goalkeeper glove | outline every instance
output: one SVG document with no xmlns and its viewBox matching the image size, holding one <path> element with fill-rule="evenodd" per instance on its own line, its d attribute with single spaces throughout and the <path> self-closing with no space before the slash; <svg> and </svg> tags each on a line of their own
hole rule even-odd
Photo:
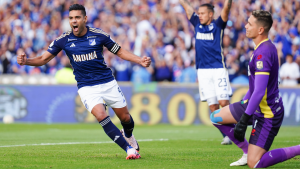
<svg viewBox="0 0 300 169">
<path fill-rule="evenodd" d="M 245 137 L 245 133 L 247 129 L 248 122 L 251 117 L 251 116 L 245 113 L 244 113 L 239 121 L 236 125 L 234 129 L 234 136 L 238 141 L 243 142 Z"/>
</svg>

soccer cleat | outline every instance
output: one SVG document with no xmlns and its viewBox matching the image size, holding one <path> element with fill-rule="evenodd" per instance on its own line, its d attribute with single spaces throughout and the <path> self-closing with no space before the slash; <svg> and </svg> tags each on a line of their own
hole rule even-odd
<svg viewBox="0 0 300 169">
<path fill-rule="evenodd" d="M 133 159 L 137 159 L 141 158 L 140 154 L 136 151 L 136 149 L 130 146 L 126 149 L 127 155 L 126 160 Z"/>
<path fill-rule="evenodd" d="M 242 158 L 241 158 L 237 161 L 230 164 L 230 166 L 242 166 L 247 165 L 247 154 L 243 154 Z"/>
<path fill-rule="evenodd" d="M 228 138 L 230 137 L 226 136 L 223 138 L 223 142 L 222 140 L 221 145 L 231 145 L 232 143 L 232 141 Z"/>
<path fill-rule="evenodd" d="M 124 129 L 122 129 L 121 132 L 123 136 L 130 146 L 134 148 L 139 152 L 140 148 L 139 149 L 139 145 L 136 140 L 133 134 L 130 138 L 128 138 L 126 137 L 124 131 Z"/>
</svg>

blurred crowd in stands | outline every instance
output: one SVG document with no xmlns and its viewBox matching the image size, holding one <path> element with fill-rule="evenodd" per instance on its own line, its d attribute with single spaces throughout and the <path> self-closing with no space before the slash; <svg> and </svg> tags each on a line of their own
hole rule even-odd
<svg viewBox="0 0 300 169">
<path fill-rule="evenodd" d="M 149 56 L 152 60 L 152 66 L 144 68 L 121 59 L 107 50 L 103 52 L 106 62 L 112 69 L 117 81 L 130 81 L 146 83 L 153 81 L 167 81 L 185 83 L 193 83 L 197 81 L 197 76 L 195 66 L 194 28 L 189 22 L 183 9 L 177 0 L 60 0 L 0 0 L 0 63 L 0 74 L 44 74 L 55 75 L 57 71 L 69 65 L 69 61 L 64 52 L 60 52 L 57 56 L 44 66 L 38 67 L 17 65 L 16 56 L 24 51 L 28 57 L 37 57 L 47 50 L 49 44 L 64 32 L 70 30 L 68 15 L 68 9 L 71 4 L 78 3 L 85 6 L 88 19 L 88 26 L 100 28 L 106 32 L 125 49 L 133 52 L 139 56 Z M 224 53 L 231 83 L 236 84 L 248 84 L 247 69 L 248 63 L 254 49 L 254 43 L 245 36 L 245 25 L 252 11 L 258 9 L 268 10 L 272 13 L 274 21 L 269 37 L 277 47 L 281 63 L 280 73 L 282 84 L 291 85 L 299 85 L 300 47 L 300 0 L 233 0 L 232 6 L 226 28 L 224 32 L 223 45 Z M 212 3 L 215 7 L 215 18 L 219 17 L 225 0 L 189 0 L 196 11 L 201 3 Z"/>
</svg>

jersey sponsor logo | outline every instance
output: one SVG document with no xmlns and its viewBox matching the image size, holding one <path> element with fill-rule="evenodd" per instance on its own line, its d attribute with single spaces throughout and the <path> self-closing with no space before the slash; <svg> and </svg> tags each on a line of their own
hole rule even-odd
<svg viewBox="0 0 300 169">
<path fill-rule="evenodd" d="M 96 36 L 87 36 L 87 39 L 92 38 L 96 38 Z"/>
<path fill-rule="evenodd" d="M 258 60 L 262 58 L 262 55 L 259 55 L 257 58 Z"/>
<path fill-rule="evenodd" d="M 97 44 L 96 43 L 95 39 L 90 39 L 89 41 L 89 45 L 93 46 Z"/>
<path fill-rule="evenodd" d="M 92 60 L 97 58 L 97 55 L 95 50 L 94 52 L 92 52 L 88 54 L 83 54 L 77 55 L 73 54 L 72 57 L 73 55 L 73 59 L 75 62 L 79 62 Z"/>
<path fill-rule="evenodd" d="M 72 47 L 76 47 L 74 43 L 73 43 L 69 46 Z"/>
<path fill-rule="evenodd" d="M 263 69 L 263 61 L 257 61 L 256 64 L 257 69 L 259 70 Z"/>
<path fill-rule="evenodd" d="M 68 37 L 68 42 L 71 41 L 78 40 L 76 39 L 69 39 Z"/>
<path fill-rule="evenodd" d="M 197 32 L 196 39 L 203 40 L 214 40 L 213 33 L 201 33 Z"/>
</svg>

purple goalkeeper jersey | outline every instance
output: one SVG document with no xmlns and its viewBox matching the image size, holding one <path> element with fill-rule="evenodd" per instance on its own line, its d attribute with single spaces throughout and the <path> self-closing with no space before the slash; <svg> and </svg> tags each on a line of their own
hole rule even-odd
<svg viewBox="0 0 300 169">
<path fill-rule="evenodd" d="M 283 112 L 283 105 L 282 100 L 279 94 L 278 83 L 279 63 L 278 59 L 277 50 L 274 44 L 268 39 L 266 39 L 256 46 L 252 56 L 249 63 L 249 72 L 248 70 L 249 78 L 249 85 L 250 99 L 248 100 L 254 99 L 258 99 L 253 96 L 252 95 L 255 89 L 255 75 L 269 75 L 267 86 L 264 92 L 264 96 L 256 109 L 255 114 L 261 117 L 272 118 L 277 115 Z"/>
</svg>

